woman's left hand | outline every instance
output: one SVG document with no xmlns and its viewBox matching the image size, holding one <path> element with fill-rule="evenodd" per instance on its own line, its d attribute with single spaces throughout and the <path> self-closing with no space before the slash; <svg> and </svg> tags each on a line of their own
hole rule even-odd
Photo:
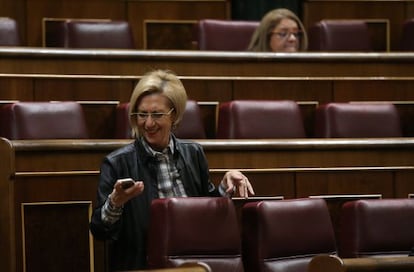
<svg viewBox="0 0 414 272">
<path fill-rule="evenodd" d="M 252 186 L 249 181 L 247 177 L 239 171 L 235 170 L 231 170 L 227 172 L 226 172 L 221 182 L 221 186 L 226 189 L 226 193 L 230 194 L 235 191 L 237 191 L 240 197 L 245 197 L 246 199 L 249 195 L 249 192 L 252 196 L 253 195 L 255 194 Z"/>
</svg>

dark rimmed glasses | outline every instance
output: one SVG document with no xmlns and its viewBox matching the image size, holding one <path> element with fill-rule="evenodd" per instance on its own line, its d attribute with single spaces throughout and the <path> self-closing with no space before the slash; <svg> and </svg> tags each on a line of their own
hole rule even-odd
<svg viewBox="0 0 414 272">
<path fill-rule="evenodd" d="M 271 35 L 277 35 L 277 37 L 281 39 L 285 39 L 291 36 L 292 35 L 297 39 L 298 39 L 302 38 L 303 34 L 304 33 L 300 31 L 296 32 L 280 31 L 282 32 L 271 32 Z"/>
</svg>

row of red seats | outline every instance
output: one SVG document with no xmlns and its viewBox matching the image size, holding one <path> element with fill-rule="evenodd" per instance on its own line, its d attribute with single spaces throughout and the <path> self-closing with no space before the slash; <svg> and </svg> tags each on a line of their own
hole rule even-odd
<svg viewBox="0 0 414 272">
<path fill-rule="evenodd" d="M 296 102 L 288 100 L 236 100 L 220 104 L 218 114 L 217 139 L 307 138 L 301 112 Z M 83 139 L 88 138 L 88 131 L 82 107 L 78 102 L 19 102 L 5 105 L 0 108 L 0 136 L 10 139 Z M 317 107 L 315 114 L 315 124 L 314 137 L 323 138 L 341 138 L 402 137 L 402 132 L 399 114 L 395 106 L 389 103 L 368 104 L 348 103 L 329 103 Z M 200 109 L 196 101 L 189 100 L 180 126 L 175 131 L 176 137 L 191 139 L 206 139 L 206 133 L 203 123 Z M 131 139 L 128 111 L 128 103 L 124 103 L 117 106 L 114 138 L 123 139 Z"/>
<path fill-rule="evenodd" d="M 216 139 L 248 139 L 271 138 L 307 138 L 300 108 L 295 101 L 287 100 L 235 100 L 220 104 L 218 115 Z M 375 104 L 361 103 L 329 103 L 317 107 L 315 114 L 315 124 L 314 137 L 321 138 L 360 138 L 383 137 L 402 137 L 402 131 L 399 113 L 394 105 L 390 103 L 379 103 Z M 181 138 L 205 138 L 206 134 L 203 127 L 200 110 L 196 101 L 188 101 L 186 110 L 182 122 L 174 134 Z M 130 138 L 127 110 L 129 104 L 123 104 L 118 108 L 117 123 L 121 125 L 117 130 L 117 138 Z"/>
<path fill-rule="evenodd" d="M 62 19 L 45 23 L 45 46 L 51 46 L 73 48 L 104 48 L 135 49 L 132 32 L 129 23 L 125 21 L 99 20 Z M 309 27 L 309 51 L 373 51 L 373 46 L 370 40 L 370 33 L 364 20 L 323 20 Z M 204 19 L 199 21 L 196 26 L 196 41 L 199 50 L 239 51 L 246 51 L 253 32 L 258 26 L 260 22 Z M 0 18 L 0 45 L 21 46 L 17 24 L 12 18 Z M 414 19 L 405 21 L 402 30 L 400 50 L 405 51 L 414 51 Z"/>
<path fill-rule="evenodd" d="M 232 201 L 227 198 L 173 198 L 156 200 L 152 203 L 150 225 L 148 259 L 151 268 L 174 266 L 186 261 L 204 261 L 216 272 L 226 271 L 243 271 L 306 272 L 308 265 L 312 258 L 318 255 L 334 255 L 347 258 L 372 257 L 395 257 L 408 256 L 414 245 L 414 199 L 368 199 L 345 202 L 341 209 L 341 216 L 338 240 L 336 238 L 326 203 L 323 199 L 307 198 L 300 199 L 255 201 L 245 204 L 241 211 L 241 223 L 239 223 Z"/>
</svg>

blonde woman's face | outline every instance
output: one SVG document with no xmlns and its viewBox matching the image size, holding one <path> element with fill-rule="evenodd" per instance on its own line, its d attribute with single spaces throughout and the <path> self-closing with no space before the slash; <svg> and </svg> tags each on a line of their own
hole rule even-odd
<svg viewBox="0 0 414 272">
<path fill-rule="evenodd" d="M 137 125 L 143 136 L 151 147 L 155 150 L 160 151 L 164 149 L 168 145 L 175 114 L 174 110 L 171 107 L 168 98 L 160 94 L 151 94 L 142 98 L 141 102 L 137 107 L 137 113 L 141 113 L 137 117 Z"/>
<path fill-rule="evenodd" d="M 283 18 L 280 22 L 272 31 L 270 35 L 270 41 L 269 41 L 272 52 L 297 52 L 299 49 L 300 41 L 302 34 L 299 28 L 297 23 L 293 20 L 288 18 Z"/>
</svg>

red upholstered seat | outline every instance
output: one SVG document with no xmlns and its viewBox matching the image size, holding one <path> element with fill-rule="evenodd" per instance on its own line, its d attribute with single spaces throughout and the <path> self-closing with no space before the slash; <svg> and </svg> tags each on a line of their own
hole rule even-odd
<svg viewBox="0 0 414 272">
<path fill-rule="evenodd" d="M 363 52 L 372 51 L 372 47 L 369 30 L 364 20 L 322 20 L 309 27 L 308 32 L 309 45 L 308 47 L 309 51 L 359 51 Z"/>
<path fill-rule="evenodd" d="M 18 27 L 17 23 L 14 19 L 6 17 L 0 17 L 0 46 L 17 46 L 21 45 Z"/>
<path fill-rule="evenodd" d="M 178 127 L 174 130 L 174 134 L 179 138 L 186 139 L 201 139 L 206 138 L 206 134 L 204 128 L 200 109 L 196 101 L 192 100 L 188 100 L 186 106 L 182 121 L 181 122 Z M 132 137 L 131 128 L 129 122 L 128 110 L 129 108 L 129 103 L 122 103 L 117 106 L 116 115 L 116 121 L 115 138 L 122 139 L 127 139 Z"/>
<path fill-rule="evenodd" d="M 244 271 L 241 256 L 241 250 L 240 233 L 235 208 L 230 198 L 224 197 L 188 197 L 184 198 L 171 198 L 157 199 L 152 202 L 148 241 L 148 264 L 150 268 L 174 267 L 185 261 L 201 261 L 207 263 L 214 272 L 239 272 Z"/>
<path fill-rule="evenodd" d="M 198 48 L 201 50 L 232 51 L 246 51 L 253 33 L 260 23 L 256 21 L 238 21 L 226 20 L 206 19 L 198 21 L 197 28 L 197 38 Z"/>
<path fill-rule="evenodd" d="M 129 121 L 129 105 L 128 101 L 127 103 L 119 103 L 116 109 L 115 126 L 114 138 L 117 139 L 128 139 L 132 138 L 132 132 L 131 127 Z"/>
<path fill-rule="evenodd" d="M 388 103 L 371 104 L 363 103 L 360 104 L 356 103 L 329 103 L 320 106 L 316 109 L 315 118 L 315 128 L 314 132 L 316 137 L 329 138 L 329 137 L 338 138 L 344 137 L 355 138 L 386 137 L 402 137 L 402 132 L 399 115 L 395 105 Z"/>
<path fill-rule="evenodd" d="M 242 211 L 242 251 L 245 271 L 265 272 L 306 272 L 308 264 L 313 257 L 320 254 L 336 254 L 336 246 L 334 233 L 327 205 L 323 199 L 307 199 L 299 199 L 268 201 L 253 202 L 245 204 Z"/>
<path fill-rule="evenodd" d="M 401 40 L 400 43 L 400 47 L 401 51 L 414 51 L 414 18 L 408 20 L 406 20 L 403 25 L 402 32 Z"/>
<path fill-rule="evenodd" d="M 204 127 L 202 118 L 200 108 L 196 101 L 192 100 L 188 100 L 186 106 L 182 121 L 179 125 L 175 130 L 174 133 L 178 138 L 189 139 L 202 139 L 206 138 L 205 128 Z"/>
<path fill-rule="evenodd" d="M 358 257 L 407 256 L 414 245 L 414 199 L 405 198 L 403 199 L 383 199 L 359 200 L 348 202 L 343 205 L 341 213 L 339 234 L 340 234 L 339 253 L 341 257 L 346 258 Z"/>
<path fill-rule="evenodd" d="M 88 138 L 88 135 L 86 123 L 81 105 L 75 102 L 17 102 L 19 103 L 10 104 L 3 106 L 0 110 L 0 136 L 10 139 L 77 139 Z"/>
<path fill-rule="evenodd" d="M 102 48 L 125 49 L 134 49 L 135 47 L 129 23 L 126 21 L 87 21 L 69 20 L 67 23 L 67 47 L 72 48 Z"/>
<path fill-rule="evenodd" d="M 235 100 L 226 103 L 222 103 L 219 108 L 219 112 L 217 134 L 217 138 L 239 139 L 260 138 L 301 138 L 306 137 L 301 112 L 296 102 L 287 100 Z"/>
</svg>

